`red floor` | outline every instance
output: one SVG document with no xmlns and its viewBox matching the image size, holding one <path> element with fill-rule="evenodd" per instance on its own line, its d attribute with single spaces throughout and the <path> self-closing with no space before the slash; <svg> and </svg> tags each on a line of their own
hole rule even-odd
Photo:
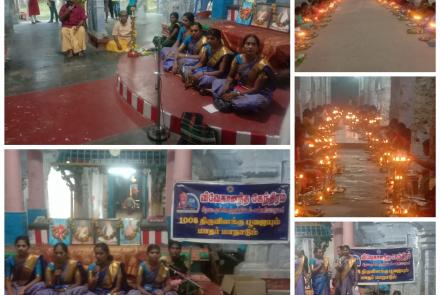
<svg viewBox="0 0 440 295">
<path fill-rule="evenodd" d="M 132 129 L 144 127 L 152 123 L 141 117 L 129 106 L 121 101 L 115 89 L 115 78 L 95 81 L 42 91 L 33 92 L 5 98 L 5 144 L 81 144 L 118 134 Z"/>
<path fill-rule="evenodd" d="M 218 112 L 210 114 L 201 107 L 212 103 L 212 96 L 202 96 L 192 89 L 185 90 L 183 83 L 176 77 L 169 73 L 165 73 L 162 78 L 162 97 L 164 110 L 179 118 L 181 117 L 182 112 L 188 111 L 193 112 L 198 112 L 204 115 L 204 120 L 206 124 L 216 126 L 228 130 L 237 130 L 254 133 L 274 135 L 278 135 L 280 130 L 283 119 L 290 100 L 290 92 L 285 90 L 277 90 L 274 94 L 273 101 L 269 109 L 264 112 L 257 115 L 239 115 L 232 113 L 222 113 Z M 154 88 L 155 82 L 156 61 L 153 56 L 130 58 L 126 56 L 122 56 L 118 64 L 118 73 L 123 81 L 129 89 L 152 104 L 156 106 L 156 93 Z"/>
</svg>

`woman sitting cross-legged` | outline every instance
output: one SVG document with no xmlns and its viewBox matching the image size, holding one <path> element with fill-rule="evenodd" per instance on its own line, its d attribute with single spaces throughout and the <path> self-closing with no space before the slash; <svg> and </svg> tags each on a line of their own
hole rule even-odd
<svg viewBox="0 0 440 295">
<path fill-rule="evenodd" d="M 45 278 L 46 288 L 37 292 L 37 295 L 55 295 L 59 294 L 72 295 L 80 295 L 86 293 L 88 289 L 84 286 L 81 286 L 82 280 L 82 266 L 78 261 L 69 259 L 68 254 L 68 248 L 66 244 L 59 242 L 53 248 L 55 257 L 54 262 L 49 263 L 45 271 Z"/>
<path fill-rule="evenodd" d="M 274 74 L 269 64 L 260 54 L 260 41 L 258 37 L 252 34 L 245 37 L 242 44 L 242 53 L 236 56 L 232 63 L 228 78 L 215 80 L 212 85 L 214 104 L 219 111 L 228 112 L 232 111 L 237 112 L 258 112 L 268 107 L 271 101 L 275 80 Z"/>
<path fill-rule="evenodd" d="M 204 35 L 203 37 L 202 26 L 200 23 L 197 22 L 192 25 L 190 29 L 192 35 L 188 36 L 183 42 L 180 46 L 175 56 L 171 56 L 166 59 L 163 66 L 164 70 L 168 71 L 172 70 L 175 74 L 179 72 L 183 66 L 194 66 L 199 62 L 202 51 L 203 46 L 207 43 L 207 39 Z"/>
<path fill-rule="evenodd" d="M 155 244 L 150 244 L 147 249 L 147 260 L 141 263 L 139 267 L 137 278 L 136 282 L 137 290 L 131 290 L 127 295 L 153 295 L 176 294 L 172 289 L 167 283 L 168 278 L 169 274 L 168 271 L 163 264 L 159 262 L 160 252 L 160 247 Z"/>
<path fill-rule="evenodd" d="M 108 245 L 104 243 L 99 243 L 95 245 L 94 251 L 95 251 L 96 262 L 89 265 L 88 272 L 88 288 L 89 292 L 85 294 L 89 295 L 124 294 L 124 293 L 121 289 L 123 281 L 123 275 L 120 262 L 114 260 L 110 253 Z"/>
<path fill-rule="evenodd" d="M 182 25 L 180 26 L 176 40 L 172 46 L 170 47 L 165 47 L 161 49 L 161 57 L 165 60 L 169 58 L 169 57 L 173 57 L 182 43 L 187 37 L 191 35 L 190 29 L 192 25 L 194 22 L 194 15 L 190 12 L 186 12 L 182 17 Z"/>
<path fill-rule="evenodd" d="M 182 70 L 185 82 L 185 87 L 187 88 L 193 86 L 200 90 L 201 94 L 206 94 L 206 91 L 212 87 L 212 82 L 216 79 L 226 78 L 232 56 L 232 51 L 222 44 L 221 33 L 218 29 L 210 29 L 207 34 L 207 40 L 208 44 L 204 47 L 202 59 L 193 67 L 186 67 Z"/>
</svg>

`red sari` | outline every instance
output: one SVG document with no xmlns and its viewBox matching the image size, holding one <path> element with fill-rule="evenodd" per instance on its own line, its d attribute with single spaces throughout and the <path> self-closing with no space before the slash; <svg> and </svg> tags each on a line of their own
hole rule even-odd
<svg viewBox="0 0 440 295">
<path fill-rule="evenodd" d="M 28 3 L 28 8 L 29 16 L 40 15 L 39 5 L 38 4 L 38 0 L 29 0 Z"/>
</svg>

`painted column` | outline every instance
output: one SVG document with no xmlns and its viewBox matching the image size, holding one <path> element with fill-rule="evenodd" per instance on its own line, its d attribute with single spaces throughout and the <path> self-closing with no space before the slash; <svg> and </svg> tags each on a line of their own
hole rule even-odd
<svg viewBox="0 0 440 295">
<path fill-rule="evenodd" d="M 342 224 L 342 232 L 343 234 L 342 239 L 343 245 L 347 245 L 351 247 L 354 246 L 354 224 L 351 222 L 345 222 L 343 223 Z"/>
<path fill-rule="evenodd" d="M 188 180 L 192 179 L 192 150 L 175 150 L 168 152 L 166 184 L 166 216 L 171 216 L 171 211 L 172 199 L 174 184 L 177 181 Z"/>
<path fill-rule="evenodd" d="M 47 208 L 45 200 L 44 187 L 43 161 L 43 157 L 42 152 L 37 150 L 29 151 L 27 154 L 28 158 L 28 182 L 29 190 L 28 213 L 28 224 L 32 224 L 36 217 L 41 216 L 47 217 Z"/>
<path fill-rule="evenodd" d="M 27 217 L 25 209 L 22 188 L 22 173 L 20 155 L 20 151 L 16 150 L 5 150 L 5 245 L 13 245 L 16 237 L 19 235 L 27 235 Z"/>
<path fill-rule="evenodd" d="M 226 19 L 227 13 L 227 7 L 231 5 L 233 5 L 234 1 L 232 0 L 215 0 L 217 1 L 213 1 L 212 12 L 212 19 L 215 20 L 219 20 Z"/>
</svg>

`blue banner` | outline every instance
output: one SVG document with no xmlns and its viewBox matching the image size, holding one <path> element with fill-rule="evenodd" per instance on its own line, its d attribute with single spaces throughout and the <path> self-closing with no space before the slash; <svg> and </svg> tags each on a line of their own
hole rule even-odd
<svg viewBox="0 0 440 295">
<path fill-rule="evenodd" d="M 368 249 L 356 248 L 351 249 L 352 255 L 356 257 L 357 261 L 357 266 L 359 278 L 359 284 L 363 285 L 374 284 L 386 284 L 412 282 L 415 280 L 414 274 L 413 249 L 411 248 Z"/>
<path fill-rule="evenodd" d="M 197 242 L 214 242 L 251 243 L 288 242 L 289 226 L 289 184 L 224 184 L 183 182 L 175 184 L 173 199 L 172 226 L 172 239 Z"/>
</svg>

